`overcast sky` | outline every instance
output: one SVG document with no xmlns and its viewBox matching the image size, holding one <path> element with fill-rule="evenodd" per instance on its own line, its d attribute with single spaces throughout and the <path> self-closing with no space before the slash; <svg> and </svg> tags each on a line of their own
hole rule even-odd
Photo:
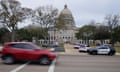
<svg viewBox="0 0 120 72">
<path fill-rule="evenodd" d="M 63 9 L 65 4 L 67 4 L 69 9 L 70 9 L 73 15 L 76 25 L 77 26 L 79 27 L 89 23 L 91 20 L 95 20 L 95 22 L 99 22 L 98 23 L 103 21 L 105 16 L 109 14 L 120 14 L 120 0 L 19 0 L 23 7 L 27 7 L 30 8 L 35 9 L 40 6 L 52 5 L 54 7 L 58 8 L 60 12 Z"/>
</svg>

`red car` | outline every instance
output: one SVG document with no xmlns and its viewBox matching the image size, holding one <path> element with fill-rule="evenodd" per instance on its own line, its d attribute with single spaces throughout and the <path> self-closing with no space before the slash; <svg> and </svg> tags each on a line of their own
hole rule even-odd
<svg viewBox="0 0 120 72">
<path fill-rule="evenodd" d="M 3 62 L 6 64 L 13 64 L 15 61 L 20 60 L 28 60 L 35 61 L 39 61 L 40 64 L 50 64 L 52 60 L 53 60 L 57 57 L 56 54 L 51 52 L 47 50 L 42 49 L 36 45 L 30 42 L 8 42 L 10 43 L 5 43 L 4 45 L 1 53 Z"/>
</svg>

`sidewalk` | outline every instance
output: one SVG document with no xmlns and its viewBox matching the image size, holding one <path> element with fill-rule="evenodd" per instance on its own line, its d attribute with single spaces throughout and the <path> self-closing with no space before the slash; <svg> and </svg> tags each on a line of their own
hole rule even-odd
<svg viewBox="0 0 120 72">
<path fill-rule="evenodd" d="M 66 44 L 64 45 L 65 51 L 65 53 L 68 54 L 79 54 L 78 49 L 74 49 L 73 46 L 74 45 Z"/>
<path fill-rule="evenodd" d="M 79 53 L 78 49 L 74 49 L 73 46 L 74 45 L 68 44 L 64 44 L 65 52 L 59 52 L 59 54 L 60 54 L 73 55 L 86 55 L 86 53 Z"/>
<path fill-rule="evenodd" d="M 116 55 L 120 55 L 120 53 L 116 53 Z"/>
</svg>

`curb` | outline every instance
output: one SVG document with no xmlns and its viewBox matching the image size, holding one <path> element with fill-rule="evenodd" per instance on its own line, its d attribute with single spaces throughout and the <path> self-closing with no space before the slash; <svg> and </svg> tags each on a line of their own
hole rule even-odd
<svg viewBox="0 0 120 72">
<path fill-rule="evenodd" d="M 61 52 L 57 52 L 57 54 L 64 55 L 89 55 L 86 53 L 71 53 Z"/>
<path fill-rule="evenodd" d="M 76 53 L 78 54 L 74 53 L 69 54 L 71 53 L 61 52 L 57 52 L 57 54 L 64 55 L 89 55 L 86 53 L 78 53 L 80 54 Z M 116 53 L 115 55 L 120 55 L 120 53 Z"/>
</svg>

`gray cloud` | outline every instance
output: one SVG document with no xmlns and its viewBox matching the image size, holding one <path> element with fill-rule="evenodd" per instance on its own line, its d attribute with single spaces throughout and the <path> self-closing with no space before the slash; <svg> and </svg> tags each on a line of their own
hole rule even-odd
<svg viewBox="0 0 120 72">
<path fill-rule="evenodd" d="M 101 22 L 103 21 L 105 16 L 109 14 L 119 14 L 120 10 L 120 0 L 65 0 L 67 1 L 63 0 L 18 0 L 21 2 L 22 6 L 28 7 L 34 9 L 40 6 L 47 5 L 53 5 L 53 7 L 55 7 L 59 9 L 60 12 L 64 7 L 64 4 L 67 4 L 69 9 L 70 9 L 73 14 L 76 24 L 76 26 L 81 26 L 85 24 L 88 24 L 91 20 L 95 20 L 97 22 Z"/>
</svg>

